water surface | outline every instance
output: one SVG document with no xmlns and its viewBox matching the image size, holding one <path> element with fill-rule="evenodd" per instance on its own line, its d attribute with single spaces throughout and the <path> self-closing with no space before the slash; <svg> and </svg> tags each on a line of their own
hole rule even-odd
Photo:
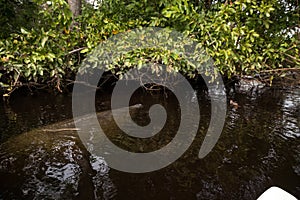
<svg viewBox="0 0 300 200">
<path fill-rule="evenodd" d="M 230 93 L 228 97 L 228 109 L 226 121 L 221 137 L 211 153 L 203 159 L 198 159 L 198 153 L 209 124 L 210 116 L 210 103 L 208 93 L 199 91 L 197 95 L 200 103 L 201 118 L 199 124 L 199 130 L 196 138 L 192 145 L 182 157 L 169 166 L 158 171 L 142 174 L 133 174 L 121 172 L 109 168 L 103 158 L 89 154 L 74 131 L 41 131 L 46 124 L 47 129 L 57 128 L 56 122 L 60 123 L 60 127 L 68 126 L 72 117 L 70 95 L 62 95 L 56 96 L 45 94 L 34 96 L 19 96 L 13 99 L 9 104 L 1 103 L 0 110 L 0 199 L 176 199 L 256 199 L 265 189 L 275 185 L 284 189 L 299 198 L 300 192 L 300 88 L 295 86 L 287 88 L 275 88 L 262 89 L 258 92 Z M 139 103 L 143 104 L 142 108 L 133 114 L 133 119 L 140 125 L 146 125 L 150 120 L 147 116 L 147 110 L 153 103 L 160 103 L 168 110 L 167 122 L 162 132 L 149 139 L 138 139 L 126 136 L 108 117 L 100 123 L 104 128 L 109 138 L 117 145 L 125 149 L 136 152 L 149 152 L 168 144 L 174 136 L 178 127 L 180 114 L 177 99 L 172 95 L 151 94 L 139 92 L 132 97 L 132 104 Z M 102 93 L 97 96 L 96 107 L 99 112 L 109 109 L 109 103 L 110 95 Z M 229 105 L 230 100 L 237 102 L 238 106 Z"/>
</svg>

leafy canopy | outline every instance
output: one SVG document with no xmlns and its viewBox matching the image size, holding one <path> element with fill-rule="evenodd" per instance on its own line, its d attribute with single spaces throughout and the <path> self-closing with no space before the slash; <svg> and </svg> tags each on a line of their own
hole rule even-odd
<svg viewBox="0 0 300 200">
<path fill-rule="evenodd" d="M 0 86 L 9 92 L 23 85 L 46 86 L 60 90 L 69 82 L 73 80 L 80 64 L 87 54 L 101 42 L 113 35 L 131 30 L 140 27 L 158 27 L 174 29 L 181 32 L 197 41 L 205 51 L 214 61 L 216 66 L 224 76 L 231 77 L 235 75 L 252 75 L 270 72 L 279 72 L 284 68 L 299 68 L 300 61 L 299 52 L 299 1 L 285 0 L 246 0 L 226 1 L 160 0 L 144 0 L 140 1 L 126 0 L 105 0 L 99 2 L 99 8 L 95 9 L 90 4 L 84 3 L 82 9 L 82 14 L 74 19 L 68 5 L 65 0 L 31 0 L 15 1 L 1 0 L 0 5 L 1 16 L 0 43 Z M 134 52 L 129 52 L 110 66 L 110 70 L 121 73 L 129 67 L 137 67 L 141 65 L 141 60 L 154 62 L 167 65 L 174 68 L 179 67 L 181 71 L 194 78 L 197 73 L 192 66 L 181 60 L 172 52 L 161 50 L 138 49 Z"/>
</svg>

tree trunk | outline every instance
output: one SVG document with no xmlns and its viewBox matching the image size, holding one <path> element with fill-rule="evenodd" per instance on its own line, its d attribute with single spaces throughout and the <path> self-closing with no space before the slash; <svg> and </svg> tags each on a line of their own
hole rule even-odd
<svg viewBox="0 0 300 200">
<path fill-rule="evenodd" d="M 81 14 L 81 0 L 68 0 L 68 3 L 70 7 L 71 12 L 73 13 L 73 17 L 76 17 Z"/>
<path fill-rule="evenodd" d="M 206 9 L 210 9 L 212 4 L 212 0 L 205 0 L 205 5 Z"/>
</svg>

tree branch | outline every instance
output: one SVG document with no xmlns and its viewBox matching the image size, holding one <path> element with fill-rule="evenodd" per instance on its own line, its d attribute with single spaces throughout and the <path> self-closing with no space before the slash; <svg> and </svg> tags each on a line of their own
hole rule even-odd
<svg viewBox="0 0 300 200">
<path fill-rule="evenodd" d="M 77 49 L 76 49 L 69 52 L 67 53 L 70 54 L 75 53 L 82 50 L 88 48 L 86 47 L 82 47 Z"/>
</svg>

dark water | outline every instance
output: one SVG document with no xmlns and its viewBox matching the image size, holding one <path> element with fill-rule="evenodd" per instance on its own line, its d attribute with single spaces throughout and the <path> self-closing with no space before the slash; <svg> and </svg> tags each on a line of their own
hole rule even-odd
<svg viewBox="0 0 300 200">
<path fill-rule="evenodd" d="M 208 127 L 210 116 L 210 103 L 208 95 L 204 92 L 198 92 L 201 115 L 197 137 L 191 146 L 181 158 L 167 167 L 154 172 L 142 174 L 133 174 L 121 172 L 109 168 L 103 159 L 89 154 L 74 132 L 49 132 L 35 131 L 35 128 L 72 118 L 71 103 L 71 96 L 42 94 L 35 96 L 25 96 L 14 97 L 9 104 L 1 103 L 0 110 L 0 199 L 251 199 L 256 199 L 260 194 L 271 186 L 278 186 L 300 198 L 300 87 L 290 87 L 288 88 L 272 88 L 262 89 L 258 92 L 232 93 L 228 95 L 228 108 L 226 122 L 221 137 L 211 153 L 202 159 L 198 159 L 198 152 Z M 113 124 L 107 126 L 106 130 L 111 140 L 116 144 L 126 149 L 137 152 L 148 152 L 161 147 L 170 142 L 178 127 L 179 119 L 178 103 L 175 97 L 170 95 L 136 93 L 132 98 L 132 104 L 139 103 L 144 105 L 143 109 L 133 117 L 138 124 L 143 125 L 149 124 L 149 119 L 146 115 L 147 108 L 154 103 L 161 103 L 168 111 L 168 119 L 163 132 L 148 140 L 128 138 L 114 128 Z M 98 94 L 96 106 L 98 111 L 109 109 L 109 94 Z M 229 100 L 237 102 L 238 106 L 231 106 Z"/>
</svg>

